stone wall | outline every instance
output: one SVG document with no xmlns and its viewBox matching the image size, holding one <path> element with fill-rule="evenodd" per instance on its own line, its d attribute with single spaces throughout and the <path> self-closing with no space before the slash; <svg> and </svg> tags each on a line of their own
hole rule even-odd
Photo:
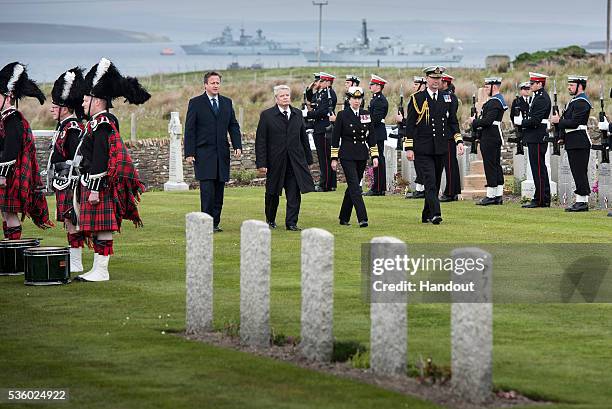
<svg viewBox="0 0 612 409">
<path fill-rule="evenodd" d="M 169 165 L 169 139 L 143 139 L 135 142 L 124 141 L 134 161 L 142 179 L 148 189 L 163 189 L 164 183 L 168 181 Z M 252 134 L 247 136 L 243 142 L 242 158 L 236 159 L 231 154 L 231 172 L 243 170 L 255 170 L 255 146 Z M 45 169 L 48 159 L 51 136 L 37 136 L 36 142 L 37 155 L 41 170 Z M 199 183 L 195 180 L 193 167 L 183 160 L 184 178 L 185 182 L 192 188 L 196 188 Z M 312 170 L 313 177 L 317 182 L 319 175 L 318 164 Z M 340 166 L 337 180 L 344 182 L 345 179 Z M 263 184 L 266 179 L 257 177 L 252 183 L 257 184 Z M 313 151 L 314 164 L 317 164 L 317 154 Z M 235 184 L 232 180 L 229 184 Z"/>
</svg>

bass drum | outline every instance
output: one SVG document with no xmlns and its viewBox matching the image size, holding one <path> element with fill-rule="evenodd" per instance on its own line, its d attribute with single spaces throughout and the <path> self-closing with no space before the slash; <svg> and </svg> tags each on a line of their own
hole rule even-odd
<svg viewBox="0 0 612 409">
<path fill-rule="evenodd" d="M 26 239 L 8 240 L 9 239 L 0 240 L 0 275 L 20 275 L 24 273 L 24 258 L 23 254 L 25 249 L 33 247 L 38 247 L 40 244 L 40 239 L 30 238 L 24 238 Z"/>
<path fill-rule="evenodd" d="M 25 268 L 25 285 L 58 285 L 70 283 L 70 253 L 68 247 L 35 247 L 24 250 Z"/>
</svg>

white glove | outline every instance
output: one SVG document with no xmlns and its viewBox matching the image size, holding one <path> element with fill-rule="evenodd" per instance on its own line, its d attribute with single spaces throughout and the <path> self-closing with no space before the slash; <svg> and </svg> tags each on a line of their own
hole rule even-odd
<svg viewBox="0 0 612 409">
<path fill-rule="evenodd" d="M 522 113 L 519 113 L 519 115 L 515 116 L 513 120 L 514 124 L 517 126 L 521 126 L 523 121 Z"/>
<path fill-rule="evenodd" d="M 604 120 L 601 122 L 599 122 L 599 130 L 604 131 L 608 131 L 609 129 L 609 123 L 607 119 L 607 118 L 604 117 Z"/>
<path fill-rule="evenodd" d="M 304 118 L 307 117 L 308 112 L 307 108 L 305 108 L 301 111 Z"/>
</svg>

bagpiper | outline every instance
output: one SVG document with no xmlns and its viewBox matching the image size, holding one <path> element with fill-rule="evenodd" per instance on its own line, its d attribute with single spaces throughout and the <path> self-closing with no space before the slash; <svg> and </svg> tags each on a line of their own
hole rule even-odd
<svg viewBox="0 0 612 409">
<path fill-rule="evenodd" d="M 120 231 L 122 220 L 130 220 L 138 227 L 143 225 L 137 207 L 144 188 L 137 171 L 123 142 L 114 119 L 107 114 L 113 98 L 123 97 L 130 104 L 142 104 L 150 98 L 150 94 L 141 86 L 136 78 L 122 76 L 110 60 L 103 58 L 85 76 L 85 95 L 83 101 L 84 113 L 90 119 L 87 123 L 83 142 L 79 153 L 82 154 L 80 191 L 79 228 L 87 235 L 92 235 L 94 248 L 94 261 L 92 269 L 77 278 L 83 281 L 109 281 L 108 263 L 113 252 L 113 232 Z"/>
<path fill-rule="evenodd" d="M 20 239 L 22 231 L 21 220 L 17 214 L 21 213 L 22 217 L 29 216 L 37 227 L 44 228 L 53 227 L 53 222 L 49 220 L 49 213 L 46 199 L 43 193 L 44 188 L 39 171 L 33 134 L 28 121 L 18 109 L 18 101 L 24 97 L 35 97 L 42 106 L 46 98 L 37 84 L 28 77 L 26 67 L 18 62 L 13 62 L 0 69 L 0 141 L 0 209 L 2 213 L 4 237 L 8 239 Z"/>
<path fill-rule="evenodd" d="M 572 175 L 576 186 L 575 195 L 575 203 L 564 210 L 568 212 L 584 212 L 589 210 L 588 202 L 591 191 L 588 176 L 588 167 L 590 155 L 591 143 L 587 128 L 588 121 L 592 107 L 591 103 L 585 92 L 588 77 L 584 76 L 570 75 L 568 79 L 568 90 L 572 98 L 568 103 L 562 115 L 555 115 L 551 116 L 551 122 L 558 125 L 565 146 Z"/>
<path fill-rule="evenodd" d="M 501 123 L 505 112 L 508 108 L 502 94 L 500 92 L 502 78 L 498 77 L 485 78 L 484 85 L 485 89 L 489 97 L 489 101 L 485 102 L 482 108 L 481 115 L 477 118 L 472 116 L 469 120 L 473 130 L 480 130 L 481 134 L 480 145 L 486 179 L 486 197 L 476 204 L 484 206 L 493 205 L 503 205 L 503 199 L 504 176 L 501 164 L 501 148 L 503 144 L 503 137 L 501 127 Z"/>
<path fill-rule="evenodd" d="M 56 221 L 63 222 L 67 233 L 67 238 L 70 249 L 70 269 L 71 273 L 83 271 L 82 260 L 82 250 L 85 238 L 82 231 L 77 230 L 78 222 L 73 203 L 73 189 L 77 170 L 73 161 L 84 130 L 83 121 L 83 110 L 82 106 L 84 90 L 84 83 L 83 70 L 77 66 L 61 74 L 55 82 L 51 93 L 52 103 L 50 110 L 53 118 L 57 123 L 51 146 L 46 172 L 48 190 L 51 183 L 56 197 Z"/>
</svg>

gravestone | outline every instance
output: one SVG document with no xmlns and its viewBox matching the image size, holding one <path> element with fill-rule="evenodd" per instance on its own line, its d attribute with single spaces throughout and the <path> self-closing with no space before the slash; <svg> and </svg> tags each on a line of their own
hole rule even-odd
<svg viewBox="0 0 612 409">
<path fill-rule="evenodd" d="M 397 140 L 392 138 L 390 143 L 389 140 L 385 141 L 384 146 L 385 163 L 386 171 L 386 185 L 387 191 L 392 192 L 395 186 L 395 176 L 398 172 L 397 153 L 396 146 Z M 393 143 L 393 145 L 390 144 Z"/>
<path fill-rule="evenodd" d="M 171 117 L 168 126 L 168 131 L 170 139 L 169 154 L 169 180 L 164 185 L 164 190 L 166 191 L 189 190 L 188 184 L 184 182 L 183 165 L 183 152 L 181 134 L 183 134 L 178 112 L 171 112 Z"/>
<path fill-rule="evenodd" d="M 535 192 L 535 185 L 533 177 L 531 172 L 531 168 L 529 162 L 529 150 L 528 146 L 524 146 L 524 161 L 526 162 L 527 172 L 527 178 L 521 184 L 521 196 L 529 199 L 533 199 Z M 545 158 L 545 164 L 548 171 L 551 196 L 556 195 L 558 191 L 556 182 L 552 181 L 551 176 L 552 175 L 550 162 L 551 160 L 552 144 L 549 143 Z"/>
<path fill-rule="evenodd" d="M 612 205 L 612 179 L 611 168 L 610 163 L 601 163 L 600 161 L 598 172 L 598 204 L 600 208 L 605 209 L 609 209 Z"/>
<path fill-rule="evenodd" d="M 200 334 L 213 330 L 213 219 L 209 214 L 198 212 L 193 212 L 186 215 L 186 325 L 186 333 L 191 334 Z"/>
<path fill-rule="evenodd" d="M 263 221 L 247 220 L 242 223 L 241 229 L 240 258 L 240 339 L 243 344 L 256 347 L 267 347 L 270 343 L 270 280 L 271 234 L 269 226 Z"/>
<path fill-rule="evenodd" d="M 331 360 L 333 349 L 333 282 L 334 238 L 332 234 L 324 230 L 316 228 L 303 230 L 301 235 L 302 239 L 301 258 L 301 294 L 302 298 L 301 315 L 301 336 L 300 349 L 302 356 L 310 360 L 326 362 Z"/>
</svg>

